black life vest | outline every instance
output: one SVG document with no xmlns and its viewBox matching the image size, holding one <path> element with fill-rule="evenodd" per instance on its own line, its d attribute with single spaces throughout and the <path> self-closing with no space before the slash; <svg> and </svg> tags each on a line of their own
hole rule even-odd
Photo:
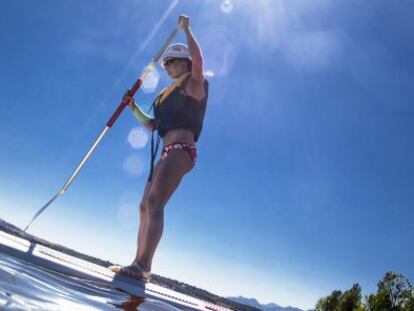
<svg viewBox="0 0 414 311">
<path fill-rule="evenodd" d="M 162 137 L 171 129 L 181 128 L 193 130 L 195 140 L 197 143 L 202 130 L 208 96 L 208 88 L 209 84 L 207 80 L 204 81 L 205 95 L 201 102 L 190 96 L 185 93 L 185 86 L 190 78 L 189 74 L 180 84 L 171 86 L 172 89 L 165 89 L 158 95 L 153 104 L 154 112 L 155 129 L 158 130 L 158 134 Z M 162 98 L 165 91 L 170 93 L 164 98 Z"/>
</svg>

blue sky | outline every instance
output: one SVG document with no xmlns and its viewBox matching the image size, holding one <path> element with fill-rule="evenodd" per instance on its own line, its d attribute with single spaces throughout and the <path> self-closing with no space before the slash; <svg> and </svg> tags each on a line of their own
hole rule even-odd
<svg viewBox="0 0 414 311">
<path fill-rule="evenodd" d="M 18 1 L 0 2 L 0 142 L 0 217 L 21 227 L 25 226 L 35 212 L 61 187 L 105 125 L 126 89 L 131 86 L 176 24 L 179 14 L 191 16 L 191 26 L 202 47 L 211 87 L 204 129 L 198 145 L 199 159 L 196 168 L 187 176 L 167 207 L 165 233 L 154 262 L 154 272 L 190 283 L 224 296 L 239 295 L 258 298 L 262 303 L 273 302 L 305 308 L 313 308 L 317 299 L 335 289 L 346 289 L 359 281 L 365 293 L 374 291 L 378 280 L 389 270 L 399 271 L 414 281 L 413 216 L 413 101 L 414 56 L 412 17 L 413 3 L 409 1 L 272 1 L 268 0 L 138 1 Z M 135 237 L 138 226 L 137 208 L 145 183 L 149 162 L 148 135 L 126 110 L 96 150 L 82 172 L 65 195 L 57 200 L 31 227 L 32 233 L 93 255 L 128 264 L 135 252 Z M 171 82 L 160 67 L 135 98 L 143 107 L 148 107 L 159 90 Z M 181 33 L 175 41 L 184 41 Z"/>
</svg>

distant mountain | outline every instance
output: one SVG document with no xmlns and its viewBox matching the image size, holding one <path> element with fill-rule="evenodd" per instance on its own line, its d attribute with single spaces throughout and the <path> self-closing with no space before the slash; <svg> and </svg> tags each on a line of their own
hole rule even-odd
<svg viewBox="0 0 414 311">
<path fill-rule="evenodd" d="M 287 307 L 283 307 L 273 303 L 262 305 L 255 299 L 253 298 L 247 298 L 240 296 L 238 297 L 225 297 L 228 299 L 239 303 L 257 308 L 264 311 L 304 311 L 304 310 L 297 308 L 289 306 Z M 311 311 L 313 310 L 308 310 Z"/>
</svg>

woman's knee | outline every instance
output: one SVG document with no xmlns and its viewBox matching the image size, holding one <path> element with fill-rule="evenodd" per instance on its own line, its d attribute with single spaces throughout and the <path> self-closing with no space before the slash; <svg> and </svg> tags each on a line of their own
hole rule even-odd
<svg viewBox="0 0 414 311">
<path fill-rule="evenodd" d="M 141 220 L 147 217 L 148 213 L 148 206 L 147 202 L 143 201 L 140 202 L 139 210 L 140 218 Z"/>
<path fill-rule="evenodd" d="M 147 212 L 150 217 L 153 216 L 159 216 L 163 214 L 164 207 L 161 200 L 160 196 L 154 193 L 152 193 L 148 196 L 147 201 Z"/>
</svg>

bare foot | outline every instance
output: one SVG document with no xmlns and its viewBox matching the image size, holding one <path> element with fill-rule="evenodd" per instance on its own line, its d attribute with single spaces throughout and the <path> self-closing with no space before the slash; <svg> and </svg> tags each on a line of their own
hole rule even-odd
<svg viewBox="0 0 414 311">
<path fill-rule="evenodd" d="M 149 271 L 145 271 L 138 263 L 134 263 L 128 266 L 121 266 L 117 265 L 113 266 L 109 266 L 108 269 L 115 273 L 124 275 L 132 278 L 141 280 L 147 283 L 150 280 L 151 274 Z"/>
</svg>

